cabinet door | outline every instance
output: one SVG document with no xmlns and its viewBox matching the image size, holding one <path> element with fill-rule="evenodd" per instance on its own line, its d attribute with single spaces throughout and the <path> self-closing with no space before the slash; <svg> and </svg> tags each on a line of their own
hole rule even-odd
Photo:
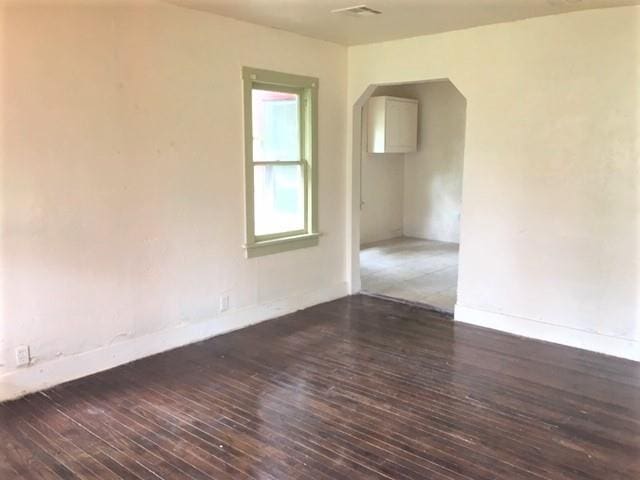
<svg viewBox="0 0 640 480">
<path fill-rule="evenodd" d="M 394 99 L 387 99 L 386 106 L 386 152 L 403 153 L 416 151 L 417 147 L 417 120 L 418 106 L 416 102 L 398 100 Z"/>
</svg>

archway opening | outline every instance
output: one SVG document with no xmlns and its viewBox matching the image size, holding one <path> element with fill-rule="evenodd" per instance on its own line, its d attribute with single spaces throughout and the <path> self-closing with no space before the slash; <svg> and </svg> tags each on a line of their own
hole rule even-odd
<svg viewBox="0 0 640 480">
<path fill-rule="evenodd" d="M 460 227 L 462 216 L 462 182 L 464 161 L 467 100 L 449 79 L 370 86 L 354 107 L 354 194 L 354 222 L 352 278 L 363 293 L 417 303 L 451 314 L 456 303 L 459 265 Z"/>
</svg>

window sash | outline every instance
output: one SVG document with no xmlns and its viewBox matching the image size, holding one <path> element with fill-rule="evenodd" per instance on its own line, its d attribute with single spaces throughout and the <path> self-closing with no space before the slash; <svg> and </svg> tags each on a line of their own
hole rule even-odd
<svg viewBox="0 0 640 480">
<path fill-rule="evenodd" d="M 306 111 L 308 102 L 306 98 L 306 93 L 305 88 L 285 86 L 253 82 L 251 88 L 251 95 L 254 90 L 258 90 L 269 91 L 278 93 L 280 92 L 298 95 L 298 118 L 299 128 L 298 132 L 299 142 L 299 159 L 304 161 L 305 157 L 306 147 L 305 143 L 306 137 L 305 133 L 306 123 Z M 252 149 L 251 154 L 253 163 L 267 164 L 271 161 L 261 161 L 253 159 L 253 135 L 252 138 Z M 253 106 L 251 103 L 251 117 L 253 122 Z M 277 160 L 274 162 L 282 162 L 284 161 Z M 252 124 L 252 134 L 253 132 L 253 123 Z"/>
<path fill-rule="evenodd" d="M 253 162 L 254 169 L 257 166 L 300 166 L 302 171 L 303 193 L 304 204 L 303 205 L 303 213 L 304 225 L 303 229 L 285 231 L 262 235 L 254 235 L 255 242 L 265 241 L 306 234 L 309 230 L 308 200 L 309 194 L 309 186 L 307 168 L 307 163 L 303 161 L 270 161 L 268 162 Z M 253 223 L 253 228 L 255 232 L 255 224 L 256 220 L 255 213 L 255 203 L 252 206 L 254 212 Z M 255 180 L 252 186 L 255 192 Z M 255 202 L 255 197 L 253 200 Z"/>
<path fill-rule="evenodd" d="M 318 230 L 317 179 L 317 96 L 318 80 L 314 78 L 243 67 L 244 91 L 245 155 L 245 245 L 248 257 L 278 252 L 317 244 Z M 304 229 L 256 236 L 255 231 L 255 186 L 254 167 L 266 165 L 299 165 L 303 171 L 304 219 Z M 253 161 L 253 128 L 252 95 L 254 89 L 297 94 L 299 98 L 299 121 L 300 159 L 296 161 Z"/>
<path fill-rule="evenodd" d="M 304 228 L 302 229 L 278 232 L 264 235 L 255 235 L 256 216 L 255 207 L 255 179 L 252 171 L 251 185 L 250 186 L 252 191 L 252 202 L 251 207 L 253 215 L 251 220 L 254 242 L 265 241 L 295 236 L 299 235 L 303 235 L 309 232 L 309 192 L 307 151 L 307 111 L 309 103 L 307 97 L 305 88 L 269 84 L 253 82 L 250 89 L 250 93 L 253 94 L 253 90 L 259 90 L 294 94 L 298 95 L 299 100 L 298 105 L 298 126 L 299 146 L 300 150 L 299 155 L 300 160 L 294 161 L 283 161 L 279 160 L 261 161 L 253 159 L 253 106 L 252 101 L 249 106 L 251 113 L 251 147 L 250 152 L 251 158 L 252 170 L 257 166 L 280 165 L 293 165 L 300 166 L 302 170 L 302 174 L 304 202 L 303 208 L 304 224 Z"/>
</svg>

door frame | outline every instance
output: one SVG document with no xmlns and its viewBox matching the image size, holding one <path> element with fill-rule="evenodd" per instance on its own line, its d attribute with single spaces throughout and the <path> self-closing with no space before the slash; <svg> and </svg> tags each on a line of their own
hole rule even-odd
<svg viewBox="0 0 640 480">
<path fill-rule="evenodd" d="M 350 113 L 350 125 L 348 122 L 348 128 L 350 132 L 350 152 L 347 157 L 347 220 L 346 243 L 346 274 L 349 294 L 355 294 L 361 292 L 360 259 L 360 243 L 361 237 L 360 228 L 362 201 L 362 184 L 361 167 L 363 147 L 363 129 L 365 125 L 363 115 L 365 104 L 378 87 L 407 85 L 449 81 L 455 86 L 454 82 L 448 77 L 439 77 L 429 79 L 372 83 L 367 86 L 354 103 Z"/>
</svg>

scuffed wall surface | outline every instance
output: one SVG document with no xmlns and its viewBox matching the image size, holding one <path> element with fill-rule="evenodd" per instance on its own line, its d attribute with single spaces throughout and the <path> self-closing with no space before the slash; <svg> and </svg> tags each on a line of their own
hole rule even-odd
<svg viewBox="0 0 640 480">
<path fill-rule="evenodd" d="M 538 322 L 541 329 L 546 324 L 614 338 L 640 340 L 640 170 L 640 6 L 580 12 L 359 47 L 349 48 L 349 101 L 352 105 L 370 84 L 449 78 L 467 99 L 467 122 L 464 169 L 460 269 L 458 303 L 464 307 Z"/>
<path fill-rule="evenodd" d="M 0 375 L 14 370 L 13 347 L 30 344 L 35 363 L 88 351 L 161 330 L 205 320 L 216 322 L 220 294 L 230 295 L 231 310 L 260 305 L 303 291 L 312 291 L 344 281 L 344 174 L 346 99 L 346 48 L 159 2 L 42 2 L 38 5 L 15 2 L 2 8 L 0 85 L 2 240 L 2 304 L 0 331 Z M 241 71 L 242 65 L 320 77 L 319 133 L 320 137 L 320 227 L 323 234 L 319 247 L 251 260 L 244 259 L 244 209 L 242 94 Z"/>
</svg>

